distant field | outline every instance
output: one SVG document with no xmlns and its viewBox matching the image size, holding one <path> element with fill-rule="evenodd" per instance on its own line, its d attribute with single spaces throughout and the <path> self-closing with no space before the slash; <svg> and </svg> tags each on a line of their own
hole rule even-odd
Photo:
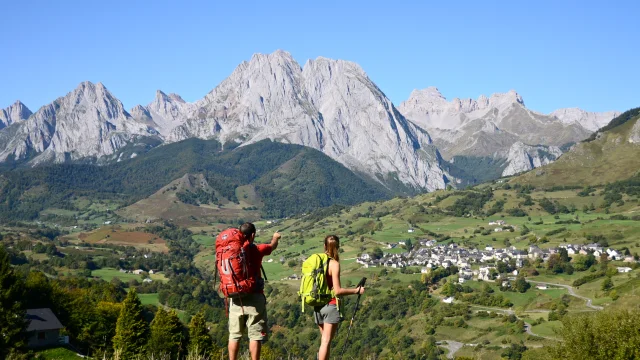
<svg viewBox="0 0 640 360">
<path fill-rule="evenodd" d="M 532 332 L 539 335 L 547 337 L 558 338 L 554 330 L 559 329 L 562 325 L 560 321 L 550 321 L 548 322 L 544 322 L 538 325 L 532 326 Z"/>
<path fill-rule="evenodd" d="M 139 249 L 147 249 L 151 251 L 162 252 L 168 252 L 168 248 L 165 241 L 154 234 L 137 231 L 126 231 L 123 227 L 116 225 L 108 225 L 87 233 L 83 232 L 77 235 L 77 239 L 81 241 L 93 244 L 109 244 L 129 246 L 133 246 Z"/>
<path fill-rule="evenodd" d="M 130 273 L 123 273 L 116 269 L 110 268 L 104 268 L 92 271 L 92 276 L 97 277 L 109 282 L 114 278 L 118 278 L 125 283 L 132 279 L 136 279 L 141 283 L 143 279 L 141 275 L 137 275 Z M 152 280 L 165 282 L 169 280 L 162 274 L 150 274 L 149 276 Z"/>
<path fill-rule="evenodd" d="M 147 304 L 156 305 L 156 307 L 159 303 L 158 293 L 151 293 L 149 294 L 138 294 L 138 297 L 143 305 L 149 305 Z"/>
</svg>

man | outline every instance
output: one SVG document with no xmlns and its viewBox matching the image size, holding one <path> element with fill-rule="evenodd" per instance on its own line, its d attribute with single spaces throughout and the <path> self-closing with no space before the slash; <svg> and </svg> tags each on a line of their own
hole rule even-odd
<svg viewBox="0 0 640 360">
<path fill-rule="evenodd" d="M 263 293 L 264 281 L 261 277 L 260 271 L 263 257 L 269 255 L 277 248 L 279 240 L 281 236 L 278 232 L 274 233 L 270 244 L 254 244 L 256 229 L 253 223 L 245 223 L 239 229 L 249 242 L 245 249 L 247 258 L 247 263 L 251 271 L 255 271 L 258 281 L 258 285 L 254 292 L 237 299 L 230 299 L 229 312 L 229 340 L 228 347 L 230 360 L 238 359 L 239 341 L 242 337 L 243 332 L 246 330 L 250 343 L 250 351 L 252 360 L 259 360 L 261 347 L 262 342 L 267 340 L 267 323 L 266 298 Z"/>
</svg>

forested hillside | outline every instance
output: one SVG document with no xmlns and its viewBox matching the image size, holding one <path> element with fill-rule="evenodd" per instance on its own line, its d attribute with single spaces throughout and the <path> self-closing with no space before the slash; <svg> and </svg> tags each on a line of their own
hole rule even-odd
<svg viewBox="0 0 640 360">
<path fill-rule="evenodd" d="M 20 168 L 0 173 L 0 219 L 36 219 L 42 210 L 49 208 L 74 209 L 77 198 L 98 199 L 111 199 L 122 205 L 127 205 L 150 195 L 172 181 L 189 173 L 202 173 L 217 192 L 231 201 L 237 201 L 235 189 L 241 185 L 254 184 L 258 195 L 264 203 L 262 210 L 266 216 L 285 216 L 335 204 L 350 204 L 387 197 L 390 193 L 379 184 L 365 180 L 316 150 L 300 146 L 277 143 L 266 140 L 236 149 L 224 149 L 215 141 L 192 139 L 154 149 L 133 159 L 105 166 L 74 164 L 47 165 L 34 168 Z"/>
</svg>

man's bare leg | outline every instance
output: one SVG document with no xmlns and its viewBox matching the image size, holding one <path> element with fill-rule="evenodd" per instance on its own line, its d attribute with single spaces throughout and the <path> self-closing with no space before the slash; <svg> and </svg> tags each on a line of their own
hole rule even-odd
<svg viewBox="0 0 640 360">
<path fill-rule="evenodd" d="M 232 360 L 236 360 L 238 355 L 239 347 L 239 341 L 229 340 L 228 345 L 229 355 L 229 359 Z"/>
<path fill-rule="evenodd" d="M 262 342 L 260 341 L 250 341 L 250 351 L 252 360 L 259 360 L 260 358 L 261 346 Z"/>
</svg>

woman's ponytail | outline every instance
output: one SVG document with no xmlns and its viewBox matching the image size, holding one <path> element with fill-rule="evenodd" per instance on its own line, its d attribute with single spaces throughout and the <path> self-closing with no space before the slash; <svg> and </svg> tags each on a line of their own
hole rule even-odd
<svg viewBox="0 0 640 360">
<path fill-rule="evenodd" d="M 337 261 L 339 261 L 339 237 L 335 235 L 328 235 L 324 240 L 324 245 L 326 253 L 333 259 Z"/>
</svg>

